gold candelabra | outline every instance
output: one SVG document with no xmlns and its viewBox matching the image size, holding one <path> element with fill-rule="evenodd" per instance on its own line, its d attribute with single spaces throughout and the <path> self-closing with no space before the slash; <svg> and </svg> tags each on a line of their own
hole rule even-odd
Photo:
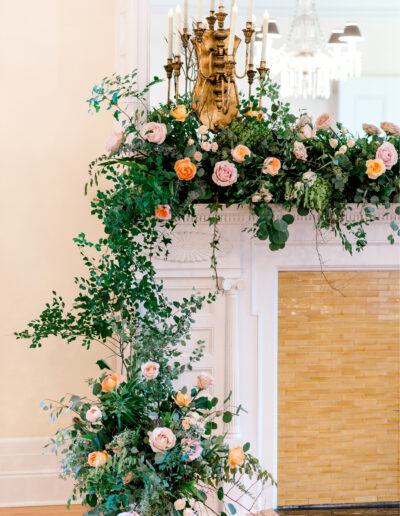
<svg viewBox="0 0 400 516">
<path fill-rule="evenodd" d="M 236 51 L 242 39 L 234 35 L 232 54 L 228 55 L 228 39 L 231 31 L 223 26 L 227 15 L 220 5 L 218 12 L 211 11 L 206 19 L 208 27 L 204 27 L 202 22 L 197 22 L 193 28 L 193 37 L 189 33 L 186 27 L 180 35 L 184 52 L 184 63 L 179 56 L 169 59 L 165 68 L 168 80 L 168 105 L 170 104 L 171 92 L 171 81 L 174 76 L 176 101 L 178 100 L 179 92 L 179 80 L 181 73 L 181 68 L 184 67 L 185 83 L 185 91 L 188 92 L 189 70 L 189 56 L 193 50 L 196 57 L 192 109 L 200 123 L 206 125 L 211 131 L 216 132 L 229 125 L 238 112 L 239 98 L 235 79 L 241 79 L 247 76 L 249 87 L 249 101 L 252 93 L 252 85 L 258 72 L 262 84 L 267 70 L 264 60 L 260 63 L 260 67 L 256 70 L 253 63 L 249 63 L 249 52 L 252 38 L 255 31 L 252 23 L 248 22 L 243 30 L 246 52 L 244 71 L 241 75 L 237 73 L 236 62 Z"/>
</svg>

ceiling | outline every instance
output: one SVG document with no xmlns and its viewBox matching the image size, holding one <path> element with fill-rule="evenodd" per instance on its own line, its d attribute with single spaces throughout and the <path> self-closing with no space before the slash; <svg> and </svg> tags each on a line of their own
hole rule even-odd
<svg viewBox="0 0 400 516">
<path fill-rule="evenodd" d="M 322 17 L 354 18 L 359 19 L 365 17 L 377 17 L 381 18 L 390 17 L 400 17 L 400 0 L 316 0 L 317 13 Z M 260 14 L 267 8 L 272 16 L 292 16 L 296 2 L 296 0 L 254 0 L 254 12 Z M 183 0 L 150 0 L 153 12 L 157 11 L 164 12 L 178 3 L 183 3 Z M 247 8 L 248 0 L 236 0 L 239 9 L 244 10 Z M 196 0 L 188 0 L 192 10 L 196 8 L 197 2 Z M 204 10 L 209 3 L 209 0 L 203 0 Z M 225 5 L 229 5 L 231 0 L 225 0 Z M 219 0 L 216 0 L 217 5 Z"/>
</svg>

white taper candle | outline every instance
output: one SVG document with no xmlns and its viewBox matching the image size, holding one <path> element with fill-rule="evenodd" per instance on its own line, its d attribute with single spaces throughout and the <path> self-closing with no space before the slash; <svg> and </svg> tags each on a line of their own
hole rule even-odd
<svg viewBox="0 0 400 516">
<path fill-rule="evenodd" d="M 183 28 L 189 29 L 188 28 L 188 0 L 184 0 L 184 17 Z"/>
<path fill-rule="evenodd" d="M 251 22 L 252 20 L 253 4 L 253 0 L 249 0 L 248 6 L 247 21 L 247 22 Z"/>
<path fill-rule="evenodd" d="M 173 45 L 173 12 L 171 8 L 168 13 L 168 59 L 172 59 Z"/>
<path fill-rule="evenodd" d="M 256 32 L 255 34 L 256 24 L 256 18 L 253 14 L 252 17 L 252 27 L 254 31 L 254 32 L 251 39 L 250 46 L 250 50 L 249 63 L 250 65 L 254 65 L 254 56 L 255 40 Z"/>
<path fill-rule="evenodd" d="M 233 55 L 234 44 L 235 40 L 235 31 L 236 21 L 238 9 L 236 3 L 233 6 L 231 14 L 230 27 L 229 39 L 228 46 L 228 55 Z"/>
<path fill-rule="evenodd" d="M 196 19 L 197 22 L 202 22 L 203 3 L 203 0 L 198 0 L 197 21 Z"/>
<path fill-rule="evenodd" d="M 262 44 L 261 61 L 267 62 L 266 61 L 267 39 L 268 29 L 268 23 L 269 17 L 268 12 L 266 9 L 264 13 L 263 24 L 263 39 Z"/>
<path fill-rule="evenodd" d="M 215 0 L 210 0 L 210 11 L 214 12 L 215 10 Z"/>
<path fill-rule="evenodd" d="M 176 56 L 180 55 L 181 33 L 181 9 L 179 3 L 176 8 L 176 18 L 175 31 L 176 29 L 175 38 L 175 56 Z"/>
</svg>

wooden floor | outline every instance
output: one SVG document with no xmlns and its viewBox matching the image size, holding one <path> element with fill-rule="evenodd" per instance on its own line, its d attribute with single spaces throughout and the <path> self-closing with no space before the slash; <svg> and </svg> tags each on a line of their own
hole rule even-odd
<svg viewBox="0 0 400 516">
<path fill-rule="evenodd" d="M 53 506 L 29 507 L 7 508 L 0 508 L 0 516 L 81 516 L 86 512 L 81 506 L 73 505 L 69 511 L 67 510 L 65 506 Z"/>
</svg>

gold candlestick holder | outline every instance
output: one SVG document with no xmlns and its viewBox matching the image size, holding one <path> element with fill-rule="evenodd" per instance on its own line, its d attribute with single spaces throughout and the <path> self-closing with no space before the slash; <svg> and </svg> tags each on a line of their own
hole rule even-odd
<svg viewBox="0 0 400 516">
<path fill-rule="evenodd" d="M 260 80 L 260 95 L 259 106 L 261 109 L 262 105 L 262 92 L 265 81 L 266 73 L 270 69 L 266 68 L 266 62 L 262 60 L 258 69 L 257 70 L 259 74 Z"/>
<path fill-rule="evenodd" d="M 252 85 L 254 81 L 255 76 L 257 75 L 257 71 L 254 69 L 254 65 L 253 64 L 249 64 L 248 70 L 247 73 L 249 88 L 249 102 L 250 102 L 252 91 Z"/>
<path fill-rule="evenodd" d="M 204 34 L 206 29 L 202 27 L 202 22 L 197 22 L 196 27 L 194 30 L 194 33 L 196 38 L 196 42 L 200 44 L 202 43 L 203 37 Z"/>
<path fill-rule="evenodd" d="M 217 19 L 215 15 L 214 11 L 210 11 L 210 15 L 206 19 L 208 23 L 209 29 L 210 30 L 214 31 L 215 27 L 215 24 Z"/>
<path fill-rule="evenodd" d="M 174 71 L 175 85 L 175 95 L 176 101 L 178 101 L 179 91 L 179 78 L 181 69 L 183 64 L 179 55 L 175 56 L 173 64 L 172 62 L 173 73 Z"/>
<path fill-rule="evenodd" d="M 171 85 L 171 81 L 173 73 L 173 63 L 172 59 L 168 58 L 167 63 L 164 67 L 166 72 L 168 84 L 167 103 L 168 107 L 170 107 L 170 101 Z"/>
</svg>

